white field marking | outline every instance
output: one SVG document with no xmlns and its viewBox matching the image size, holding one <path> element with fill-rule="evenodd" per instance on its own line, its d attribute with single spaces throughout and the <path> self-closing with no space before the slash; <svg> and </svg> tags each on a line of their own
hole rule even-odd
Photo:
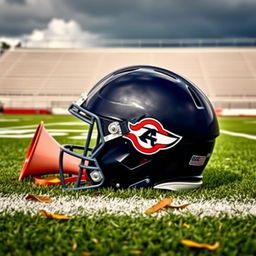
<svg viewBox="0 0 256 256">
<path fill-rule="evenodd" d="M 144 199 L 137 196 L 125 199 L 117 198 L 112 198 L 105 196 L 92 197 L 86 196 L 79 196 L 79 198 L 74 198 L 65 196 L 61 197 L 56 197 L 52 203 L 43 203 L 25 200 L 25 195 L 6 195 L 0 194 L 0 214 L 9 213 L 21 212 L 34 214 L 38 214 L 38 211 L 42 209 L 55 213 L 59 213 L 71 216 L 84 215 L 95 215 L 104 213 L 116 215 L 126 215 L 135 217 L 141 215 L 147 216 L 144 211 L 159 201 L 155 199 Z M 210 216 L 219 217 L 223 215 L 230 217 L 239 216 L 237 217 L 256 216 L 256 199 L 248 199 L 242 202 L 234 199 L 230 200 L 224 199 L 213 199 L 209 200 L 201 199 L 188 199 L 186 200 L 177 198 L 174 201 L 173 205 L 177 205 L 187 203 L 192 203 L 187 207 L 181 210 L 173 209 L 163 210 L 152 215 L 155 216 L 162 216 L 166 214 L 173 213 L 177 215 L 180 214 L 191 214 L 200 217 Z"/>
<path fill-rule="evenodd" d="M 10 135 L 6 134 L 2 134 L 1 136 L 0 134 L 0 138 L 5 138 L 18 139 L 29 138 L 33 138 L 34 134 L 14 134 Z M 69 134 L 60 132 L 56 132 L 54 133 L 50 133 L 50 135 L 54 137 L 57 136 L 66 136 Z"/>
<path fill-rule="evenodd" d="M 33 129 L 20 129 L 18 130 L 0 130 L 0 134 L 18 134 L 31 133 L 33 132 L 34 134 L 35 130 Z M 67 129 L 48 129 L 47 131 L 50 133 L 60 132 L 61 130 L 61 132 L 70 133 L 81 133 L 86 131 L 84 130 Z"/>
<path fill-rule="evenodd" d="M 86 126 L 86 123 L 78 122 L 59 122 L 55 123 L 44 123 L 44 126 Z M 0 130 L 4 130 L 17 129 L 35 128 L 39 125 L 37 124 L 33 124 L 35 125 L 30 125 L 16 126 L 6 127 L 0 128 Z"/>
<path fill-rule="evenodd" d="M 34 130 L 11 130 L 7 131 L 0 131 L 0 138 L 20 139 L 27 138 L 33 138 L 34 134 Z M 52 129 L 48 130 L 48 132 L 51 136 L 55 137 L 56 136 L 67 136 L 71 133 L 79 133 L 82 131 L 84 132 L 84 130 L 73 130 L 57 129 Z M 69 136 L 70 139 L 82 140 L 86 140 L 84 139 L 87 138 L 87 133 L 84 133 L 82 134 L 78 136 Z M 97 137 L 97 132 L 93 132 L 91 139 L 96 139 Z"/>
<path fill-rule="evenodd" d="M 6 119 L 0 118 L 0 122 L 17 122 L 21 120 L 19 119 Z"/>
<path fill-rule="evenodd" d="M 256 124 L 256 120 L 252 120 L 248 121 L 244 121 L 244 123 L 251 123 Z"/>
<path fill-rule="evenodd" d="M 5 130 L 21 129 L 34 128 L 34 129 L 39 125 L 27 125 L 23 126 L 18 126 L 4 127 L 0 128 L 0 132 L 2 130 L 6 131 Z"/>
<path fill-rule="evenodd" d="M 85 140 L 86 137 L 87 139 L 87 134 L 80 134 L 82 135 L 74 136 L 70 136 L 69 139 L 80 140 Z M 92 139 L 96 139 L 97 137 L 97 133 L 93 133 L 92 135 Z"/>
<path fill-rule="evenodd" d="M 254 135 L 253 135 L 242 133 L 233 132 L 225 130 L 220 130 L 221 133 L 232 136 L 240 137 L 249 139 L 256 140 L 256 136 Z"/>
<path fill-rule="evenodd" d="M 0 130 L 0 135 L 13 134 L 18 134 L 31 133 L 36 131 L 33 129 L 20 129 L 18 130 Z"/>
<path fill-rule="evenodd" d="M 63 126 L 84 126 L 88 125 L 86 123 L 81 121 L 82 122 L 64 122 L 50 123 L 46 123 L 43 125 L 48 126 L 56 126 L 54 125 L 58 126 L 56 125 Z"/>
<path fill-rule="evenodd" d="M 37 126 L 38 125 L 26 125 L 24 126 L 16 126 L 0 128 L 0 138 L 11 138 L 18 139 L 29 138 L 33 138 L 35 130 Z M 78 136 L 69 137 L 69 138 L 74 139 L 80 140 L 85 139 L 87 135 L 84 129 L 47 129 L 47 132 L 52 136 L 67 136 L 71 133 L 83 133 Z M 83 125 L 86 129 L 86 124 L 81 122 L 60 122 L 58 123 L 47 123 L 43 125 L 48 126 L 75 126 L 79 125 L 79 126 Z M 96 131 L 92 133 L 92 138 L 95 139 L 97 138 L 97 133 Z"/>
</svg>

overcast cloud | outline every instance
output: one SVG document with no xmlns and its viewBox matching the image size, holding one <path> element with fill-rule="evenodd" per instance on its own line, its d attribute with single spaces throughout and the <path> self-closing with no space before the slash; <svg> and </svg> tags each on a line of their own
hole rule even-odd
<svg viewBox="0 0 256 256">
<path fill-rule="evenodd" d="M 78 44 L 89 45 L 100 39 L 139 39 L 202 38 L 231 38 L 256 37 L 256 0 L 250 0 L 137 0 L 29 0 L 0 0 L 0 37 L 20 38 L 31 41 L 46 40 L 61 38 L 65 38 L 65 47 L 68 42 L 77 39 Z"/>
</svg>

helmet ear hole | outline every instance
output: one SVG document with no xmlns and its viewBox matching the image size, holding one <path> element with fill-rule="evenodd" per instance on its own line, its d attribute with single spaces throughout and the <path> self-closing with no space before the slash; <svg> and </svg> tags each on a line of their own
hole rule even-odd
<svg viewBox="0 0 256 256">
<path fill-rule="evenodd" d="M 121 164 L 122 164 L 126 167 L 131 170 L 135 169 L 152 161 L 151 160 L 151 159 L 146 158 L 139 154 L 129 154 L 124 158 L 122 159 Z"/>
</svg>

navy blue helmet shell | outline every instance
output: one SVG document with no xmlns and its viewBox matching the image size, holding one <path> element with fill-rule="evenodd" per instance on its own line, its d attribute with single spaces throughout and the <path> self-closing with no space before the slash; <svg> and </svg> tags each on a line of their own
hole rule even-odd
<svg viewBox="0 0 256 256">
<path fill-rule="evenodd" d="M 69 107 L 69 112 L 87 123 L 88 130 L 84 146 L 66 145 L 62 147 L 60 161 L 61 162 L 65 153 L 81 158 L 80 168 L 90 179 L 89 183 L 78 180 L 75 189 L 84 189 L 98 187 L 131 188 L 136 187 L 152 187 L 162 189 L 176 190 L 198 188 L 202 183 L 202 173 L 213 151 L 215 139 L 219 134 L 218 122 L 212 106 L 205 94 L 195 85 L 183 77 L 168 70 L 152 66 L 133 66 L 120 69 L 106 76 L 95 85 L 87 95 L 80 98 Z M 80 149 L 80 153 L 74 152 L 74 148 Z M 63 177 L 63 171 L 61 167 L 60 172 Z"/>
</svg>

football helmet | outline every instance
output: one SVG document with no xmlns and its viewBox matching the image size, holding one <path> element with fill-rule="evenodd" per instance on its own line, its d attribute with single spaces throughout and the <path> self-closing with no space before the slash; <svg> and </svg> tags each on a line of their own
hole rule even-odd
<svg viewBox="0 0 256 256">
<path fill-rule="evenodd" d="M 211 103 L 199 88 L 183 77 L 168 70 L 152 66 L 133 66 L 120 69 L 106 76 L 95 85 L 87 95 L 83 95 L 69 107 L 69 112 L 86 123 L 87 129 L 84 146 L 70 145 L 62 145 L 59 159 L 60 167 L 60 174 L 63 187 L 67 189 L 84 189 L 101 187 L 128 188 L 151 187 L 170 190 L 191 189 L 198 188 L 202 183 L 202 173 L 212 154 L 216 138 L 219 134 L 218 122 Z M 70 188 L 65 182 L 65 174 L 63 170 L 63 161 L 66 153 L 81 159 L 79 173 L 74 187 Z M 81 178 L 87 176 L 87 181 Z"/>
</svg>

